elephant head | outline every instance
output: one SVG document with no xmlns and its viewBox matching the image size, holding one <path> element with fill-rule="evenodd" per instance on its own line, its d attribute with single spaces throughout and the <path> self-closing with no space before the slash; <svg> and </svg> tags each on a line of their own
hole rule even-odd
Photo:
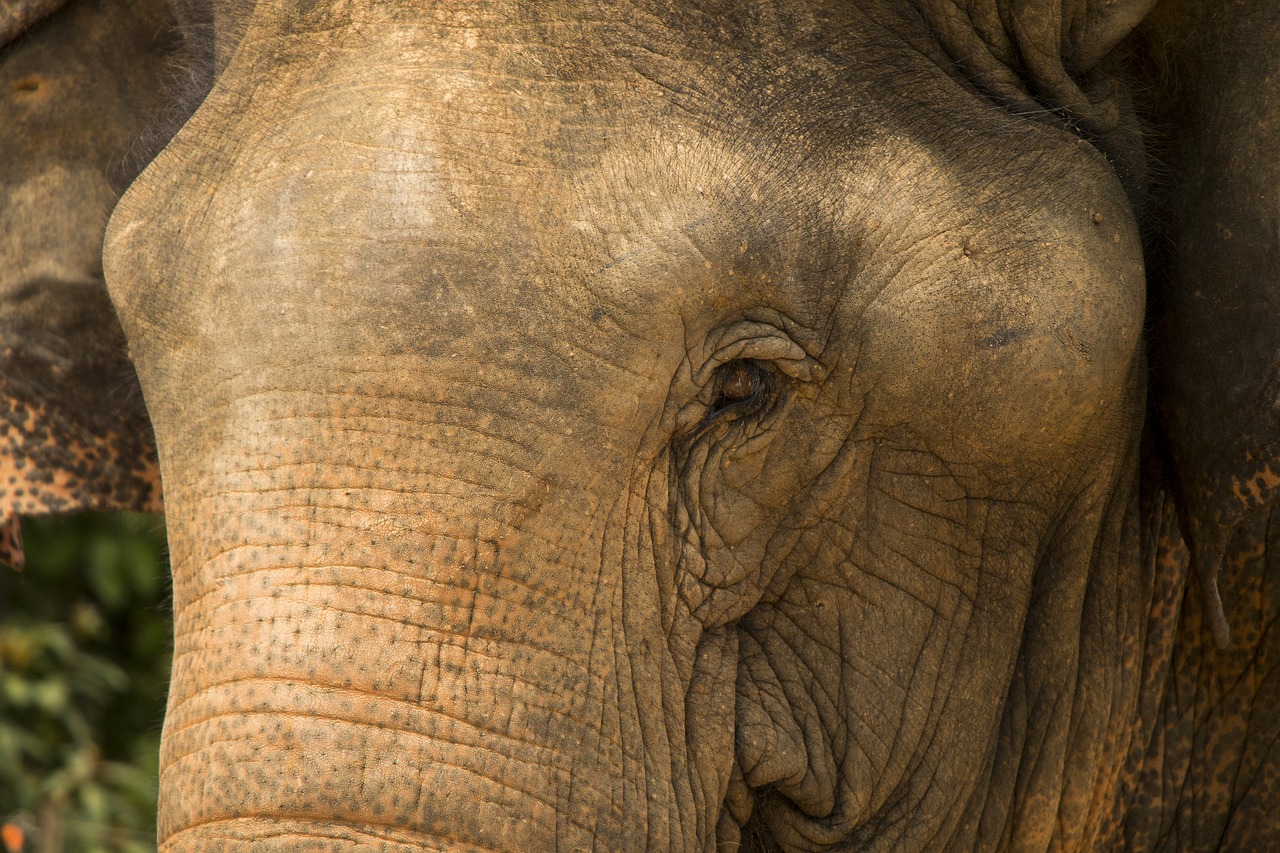
<svg viewBox="0 0 1280 853">
<path fill-rule="evenodd" d="M 1151 592 L 1138 558 L 1137 461 L 1144 397 L 1142 254 L 1125 192 L 1105 156 L 1053 117 L 1021 118 L 989 100 L 947 55 L 928 17 L 879 3 L 709 9 L 687 4 L 440 6 L 260 3 L 224 51 L 210 97 L 122 199 L 109 228 L 106 269 L 156 433 L 172 549 L 177 647 L 162 758 L 162 844 L 166 850 L 372 846 L 450 850 L 709 850 L 738 841 L 753 849 L 965 845 L 1003 838 L 1029 844 L 1098 844 L 1134 725 L 1136 674 L 1115 664 L 1134 655 Z"/>
</svg>

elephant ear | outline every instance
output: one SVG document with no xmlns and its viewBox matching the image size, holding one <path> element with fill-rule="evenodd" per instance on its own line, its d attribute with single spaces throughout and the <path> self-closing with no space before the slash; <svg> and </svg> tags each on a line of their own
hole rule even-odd
<svg viewBox="0 0 1280 853">
<path fill-rule="evenodd" d="M 50 281 L 27 293 L 7 294 L 0 305 L 0 507 L 0 560 L 20 568 L 23 560 L 19 517 L 91 509 L 124 509 L 155 512 L 162 510 L 158 468 L 146 413 L 131 370 L 110 304 L 87 287 L 62 287 Z M 56 300 L 67 300 L 63 306 L 51 305 Z"/>
<path fill-rule="evenodd" d="M 1123 181 L 1132 188 L 1143 176 L 1140 139 L 1124 87 L 1112 73 L 1108 57 L 1150 11 L 1157 0 L 916 0 L 916 5 L 933 30 L 939 42 L 964 75 L 991 100 L 1016 113 L 1032 116 L 1058 114 L 1091 138 L 1112 159 Z"/>
<path fill-rule="evenodd" d="M 1141 35 L 1150 61 L 1151 89 L 1156 95 L 1152 118 L 1166 147 L 1158 153 L 1170 172 L 1159 193 L 1163 251 L 1151 263 L 1153 407 L 1172 459 L 1180 522 L 1207 604 L 1206 610 L 1217 644 L 1225 647 L 1230 635 L 1216 584 L 1224 561 L 1253 565 L 1261 559 L 1252 530 L 1267 525 L 1267 516 L 1280 502 L 1280 157 L 1280 51 L 1280 4 L 1265 0 L 1208 5 L 1195 0 L 1170 0 L 1144 25 Z"/>
<path fill-rule="evenodd" d="M 120 165 L 155 105 L 175 45 L 163 0 L 121 4 L 85 1 L 55 12 L 50 4 L 0 0 L 0 32 L 12 41 L 0 45 L 0 210 L 0 561 L 22 565 L 19 516 L 96 509 L 160 510 L 161 500 L 157 462 L 148 418 L 102 275 L 101 250 L 106 220 L 121 191 L 107 176 Z"/>
</svg>

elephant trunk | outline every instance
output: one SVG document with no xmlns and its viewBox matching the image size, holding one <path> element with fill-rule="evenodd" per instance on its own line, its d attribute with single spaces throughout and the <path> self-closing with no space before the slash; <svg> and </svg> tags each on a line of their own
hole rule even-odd
<svg viewBox="0 0 1280 853">
<path fill-rule="evenodd" d="M 699 660 L 708 674 L 677 671 L 653 608 L 666 596 L 653 586 L 654 570 L 634 571 L 654 550 L 640 547 L 644 528 L 618 506 L 599 506 L 588 484 L 558 482 L 510 436 L 481 442 L 472 430 L 443 426 L 444 412 L 413 418 L 387 410 L 375 417 L 370 399 L 330 389 L 321 395 L 237 394 L 230 410 L 213 406 L 187 447 L 208 446 L 211 434 L 239 436 L 212 454 L 173 454 L 167 459 L 176 625 L 174 672 L 162 748 L 161 845 L 169 851 L 243 847 L 294 849 L 301 839 L 412 850 L 695 849 L 712 837 L 724 783 L 694 784 L 686 771 L 695 734 L 684 730 L 683 697 L 699 678 L 724 697 L 717 727 L 731 737 L 733 649 L 727 635 Z M 408 424 L 436 424 L 427 434 L 396 434 Z"/>
</svg>

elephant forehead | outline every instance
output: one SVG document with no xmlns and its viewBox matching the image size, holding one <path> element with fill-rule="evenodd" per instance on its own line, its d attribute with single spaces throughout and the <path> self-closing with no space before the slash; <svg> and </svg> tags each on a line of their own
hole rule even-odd
<svg viewBox="0 0 1280 853">
<path fill-rule="evenodd" d="M 127 328 L 168 327 L 167 336 L 217 338 L 234 321 L 254 327 L 254 342 L 298 342 L 298 327 L 322 330 L 342 345 L 354 334 L 364 346 L 386 344 L 420 328 L 467 333 L 466 315 L 480 312 L 488 323 L 524 322 L 531 300 L 549 297 L 584 309 L 562 313 L 570 323 L 597 310 L 675 321 L 693 316 L 719 318 L 759 303 L 848 336 L 877 299 L 884 308 L 878 325 L 919 332 L 960 303 L 957 325 L 1016 312 L 1019 305 L 1066 314 L 1075 310 L 1072 289 L 1047 286 L 1057 279 L 1089 285 L 1100 298 L 1115 279 L 1107 262 L 1071 254 L 1070 244 L 1096 237 L 1089 215 L 1101 209 L 1108 229 L 1126 219 L 1115 183 L 1106 184 L 1086 155 L 1067 150 L 1059 163 L 1037 163 L 1034 156 L 1070 145 L 983 112 L 943 76 L 921 77 L 911 54 L 884 80 L 864 64 L 824 71 L 819 57 L 749 56 L 750 34 L 716 54 L 730 71 L 694 67 L 681 89 L 669 68 L 634 56 L 612 67 L 590 46 L 547 45 L 551 35 L 480 19 L 425 17 L 366 29 L 359 40 L 340 27 L 262 37 L 240 52 L 207 102 L 122 203 L 112 229 L 107 260 L 127 268 L 108 276 Z M 1027 324 L 992 322 L 978 339 L 1001 351 L 1025 339 Z M 259 302 L 268 281 L 278 312 L 235 310 Z M 414 307 L 438 292 L 450 299 L 431 301 L 429 319 Z M 129 333 L 136 351 L 145 354 L 147 336 Z M 1133 248 L 1126 230 L 1116 245 Z"/>
<path fill-rule="evenodd" d="M 352 16 L 326 28 L 262 3 L 240 49 L 203 106 L 125 198 L 108 242 L 125 267 L 110 280 L 126 312 L 145 300 L 130 292 L 155 280 L 168 289 L 175 270 L 203 282 L 244 260 L 256 267 L 264 257 L 284 260 L 300 240 L 308 247 L 290 263 L 369 263 L 364 248 L 375 247 L 380 269 L 392 274 L 424 248 L 439 255 L 446 242 L 469 252 L 482 245 L 490 261 L 519 261 L 527 273 L 531 256 L 590 254 L 582 263 L 609 262 L 626 232 L 652 231 L 654 216 L 674 226 L 706 216 L 709 176 L 726 183 L 725 149 L 738 149 L 753 164 L 732 177 L 749 196 L 766 161 L 804 161 L 803 135 L 780 128 L 798 114 L 789 90 L 812 100 L 842 73 L 833 64 L 806 55 L 788 64 L 760 33 L 745 33 L 730 44 L 682 46 L 670 22 L 634 32 L 626 22 L 647 16 L 586 15 L 572 26 L 550 14 L 504 15 L 501 4 L 472 13 L 441 6 L 402 15 L 391 5 L 315 4 L 321 17 Z M 132 248 L 143 244 L 168 247 L 144 261 Z M 342 249 L 317 251 L 325 237 Z M 751 119 L 769 113 L 773 127 Z"/>
<path fill-rule="evenodd" d="M 366 315 L 386 324 L 388 306 L 410 309 L 442 287 L 466 290 L 465 298 L 493 314 L 511 292 L 570 299 L 585 286 L 607 302 L 677 315 L 698 310 L 725 279 L 711 269 L 747 249 L 759 256 L 765 242 L 796 256 L 818 227 L 818 196 L 786 185 L 749 151 L 707 129 L 663 118 L 638 105 L 625 132 L 607 121 L 584 117 L 592 100 L 548 106 L 534 92 L 461 95 L 462 83 L 437 77 L 434 92 L 393 79 L 355 87 L 351 70 L 306 87 L 283 89 L 277 98 L 259 88 L 247 110 L 233 111 L 214 99 L 131 193 L 139 207 L 158 206 L 131 223 L 125 208 L 117 215 L 112 240 L 125 244 L 116 256 L 137 267 L 147 257 L 126 247 L 130 243 L 160 246 L 165 262 L 138 279 L 126 274 L 110 277 L 128 324 L 140 312 L 148 322 L 203 336 L 225 331 L 231 306 L 254 304 L 267 278 L 275 300 L 308 326 L 352 328 Z M 278 318 L 246 311 L 238 319 L 262 325 L 263 341 L 288 331 Z M 170 157 L 200 166 L 166 170 Z M 494 114 L 479 117 L 472 97 Z M 170 297 L 156 300 L 152 289 L 169 290 Z"/>
</svg>

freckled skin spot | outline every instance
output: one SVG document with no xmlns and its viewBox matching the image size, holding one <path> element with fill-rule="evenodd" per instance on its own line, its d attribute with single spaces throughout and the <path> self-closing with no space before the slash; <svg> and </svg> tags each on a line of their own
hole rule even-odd
<svg viewBox="0 0 1280 853">
<path fill-rule="evenodd" d="M 1274 509 L 1239 528 L 1228 549 L 1220 584 L 1231 625 L 1231 646 L 1221 651 L 1213 643 L 1194 582 L 1187 584 L 1190 555 L 1178 536 L 1167 505 L 1165 521 L 1160 528 L 1156 566 L 1158 587 L 1144 663 L 1143 683 L 1164 688 L 1148 691 L 1141 718 L 1161 725 L 1145 754 L 1126 771 L 1125 786 L 1133 800 L 1121 821 L 1129 849 L 1157 849 L 1164 840 L 1177 833 L 1188 849 L 1270 849 L 1276 840 L 1273 805 L 1280 779 L 1270 769 L 1276 760 L 1271 748 L 1280 734 L 1280 719 L 1269 710 L 1280 673 L 1270 664 L 1280 653 L 1280 627 L 1271 616 L 1280 606 L 1280 596 L 1270 579 L 1276 576 L 1280 543 Z M 1180 826 L 1185 803 L 1168 796 L 1168 791 L 1197 790 L 1194 827 Z"/>
</svg>

